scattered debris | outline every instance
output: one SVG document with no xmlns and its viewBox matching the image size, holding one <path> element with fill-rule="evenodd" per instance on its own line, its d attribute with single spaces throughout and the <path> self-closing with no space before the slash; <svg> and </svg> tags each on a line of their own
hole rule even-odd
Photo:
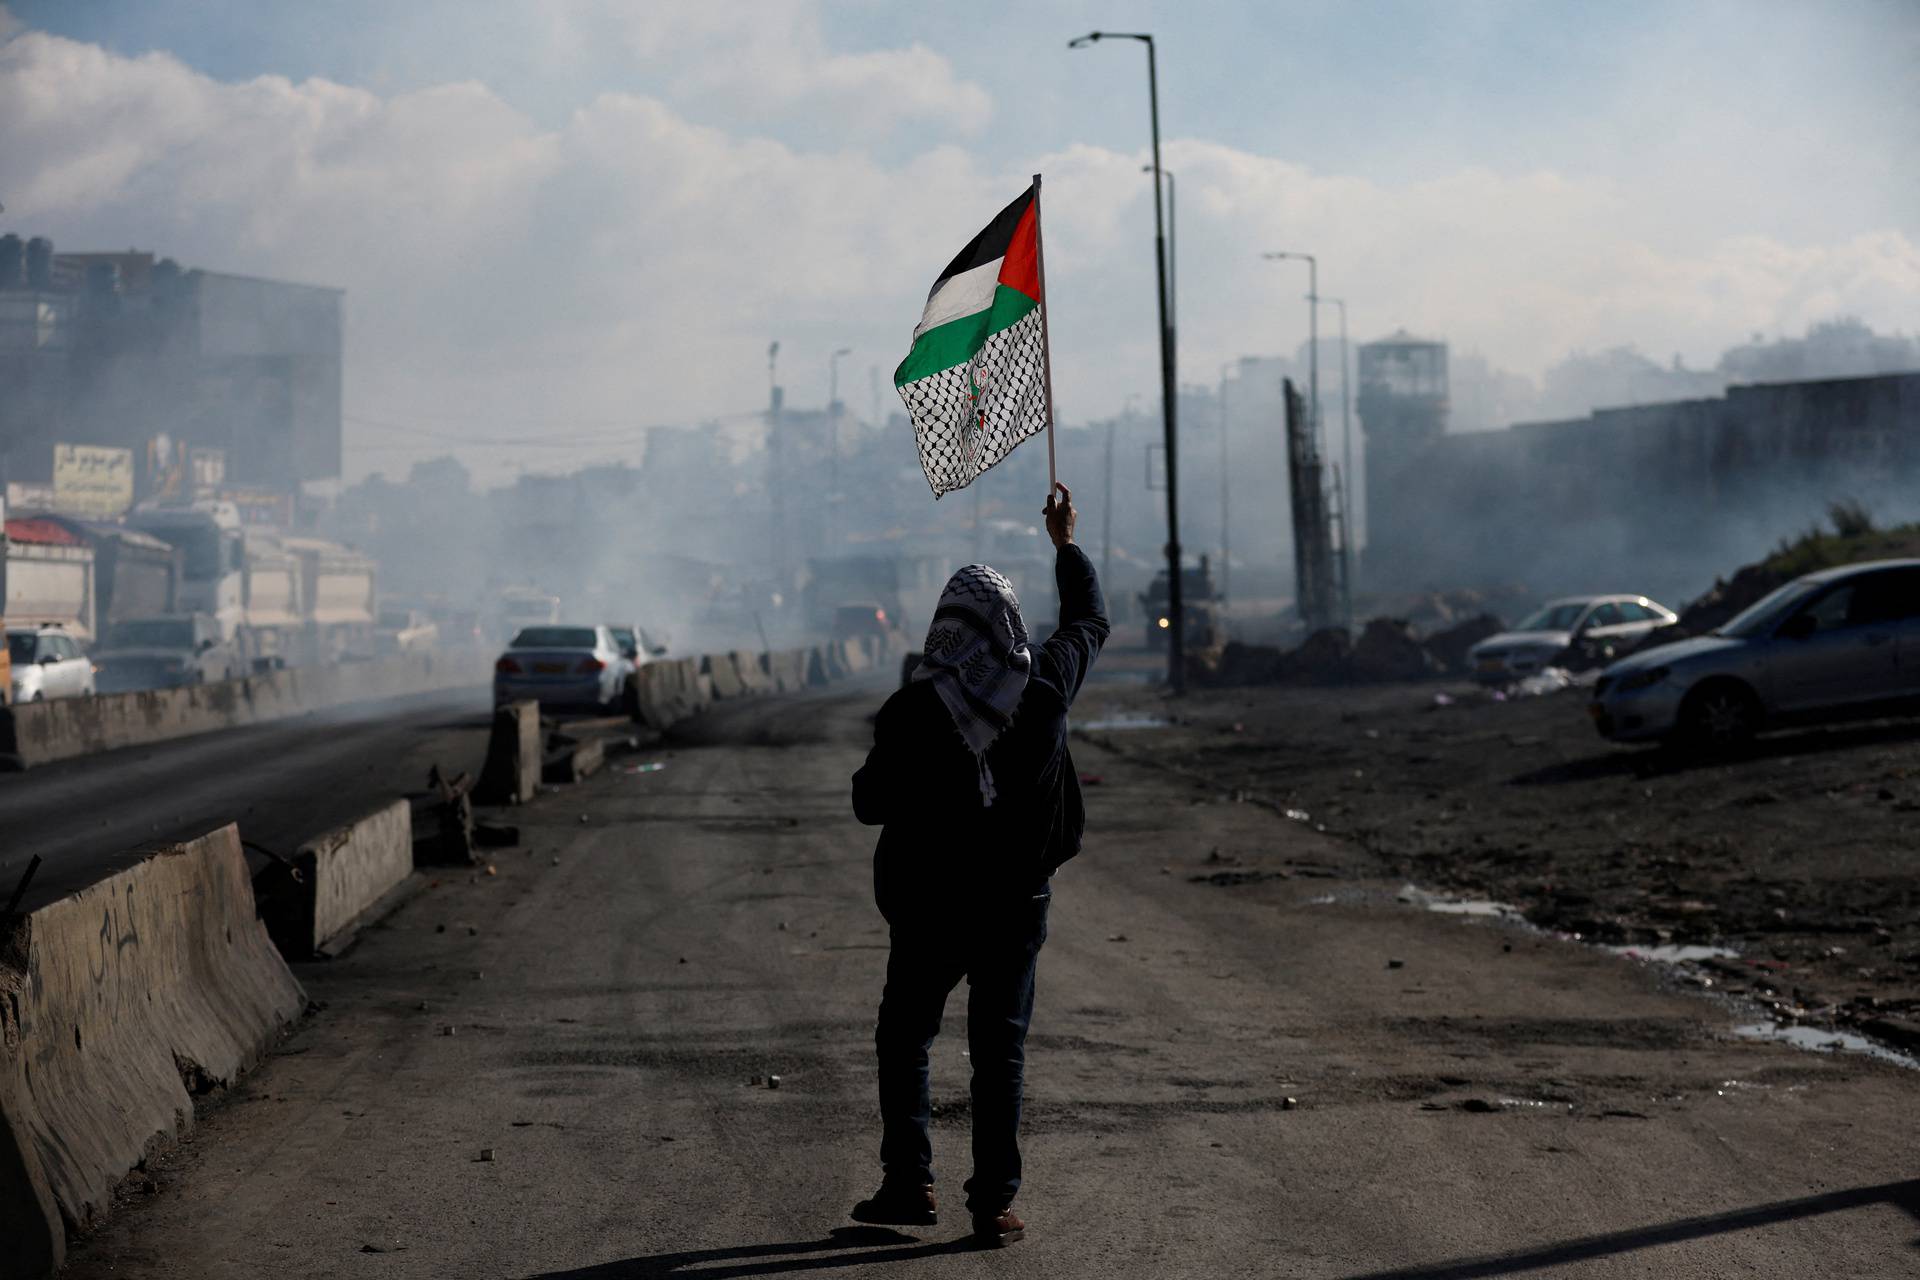
<svg viewBox="0 0 1920 1280">
<path fill-rule="evenodd" d="M 494 1148 L 489 1147 L 480 1149 L 478 1158 L 478 1162 L 495 1162 L 496 1158 L 496 1153 Z"/>
</svg>

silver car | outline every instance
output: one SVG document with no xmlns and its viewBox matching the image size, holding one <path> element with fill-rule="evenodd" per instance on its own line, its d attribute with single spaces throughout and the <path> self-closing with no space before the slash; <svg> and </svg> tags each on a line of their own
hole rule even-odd
<svg viewBox="0 0 1920 1280">
<path fill-rule="evenodd" d="M 1576 647 L 1605 657 L 1642 641 L 1649 633 L 1677 622 L 1675 612 L 1641 595 L 1586 595 L 1554 599 L 1511 629 L 1479 641 L 1469 651 L 1469 665 L 1476 680 L 1489 684 L 1503 684 L 1533 675 L 1547 667 L 1563 664 Z"/>
<path fill-rule="evenodd" d="M 1857 564 L 1806 575 L 1778 589 L 1710 634 L 1637 653 L 1606 668 L 1596 685 L 1590 710 L 1602 735 L 1618 741 L 1669 739 L 1700 747 L 1721 748 L 1737 745 L 1764 728 L 1883 712 L 1920 711 L 1920 560 L 1892 560 Z"/>
<path fill-rule="evenodd" d="M 17 705 L 64 697 L 90 696 L 95 693 L 95 668 L 75 637 L 55 625 L 7 630 L 6 635 L 12 671 L 10 701 Z"/>
<path fill-rule="evenodd" d="M 519 699 L 534 699 L 546 707 L 613 709 L 619 707 L 626 676 L 631 666 L 606 626 L 541 625 L 522 628 L 495 664 L 494 699 L 496 706 Z"/>
</svg>

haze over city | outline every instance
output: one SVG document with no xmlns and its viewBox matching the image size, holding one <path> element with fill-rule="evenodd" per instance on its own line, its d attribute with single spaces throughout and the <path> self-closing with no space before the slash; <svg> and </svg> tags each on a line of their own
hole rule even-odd
<svg viewBox="0 0 1920 1280">
<path fill-rule="evenodd" d="M 1225 360 L 1295 350 L 1306 337 L 1301 274 L 1256 258 L 1263 248 L 1306 248 L 1320 255 L 1323 291 L 1350 299 L 1356 342 L 1405 326 L 1536 383 L 1566 355 L 1631 346 L 1658 364 L 1711 368 L 1726 348 L 1850 316 L 1887 335 L 1920 329 L 1920 33 L 1903 3 L 1753 4 L 1007 5 L 934 10 L 865 4 L 363 3 L 317 6 L 16 2 L 0 10 L 0 200 L 8 226 L 57 236 L 60 250 L 141 247 L 199 265 L 345 289 L 345 478 L 452 451 L 485 479 L 640 455 L 640 428 L 746 415 L 764 404 L 767 342 L 780 339 L 790 404 L 823 403 L 830 350 L 852 347 L 839 372 L 850 412 L 870 418 L 876 368 L 884 415 L 898 410 L 889 385 L 933 271 L 1033 171 L 1045 172 L 1059 410 L 1070 424 L 1157 399 L 1145 107 L 1135 49 L 1067 50 L 1066 39 L 1090 28 L 1159 29 L 1166 167 L 1177 175 L 1181 380 L 1209 385 Z"/>
</svg>

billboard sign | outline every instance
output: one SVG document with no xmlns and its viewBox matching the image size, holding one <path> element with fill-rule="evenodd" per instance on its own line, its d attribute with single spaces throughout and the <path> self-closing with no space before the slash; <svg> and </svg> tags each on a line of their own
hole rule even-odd
<svg viewBox="0 0 1920 1280">
<path fill-rule="evenodd" d="M 132 506 L 134 494 L 133 452 L 129 449 L 85 445 L 55 444 L 53 465 L 53 495 L 55 509 L 68 514 L 104 518 L 121 516 Z"/>
</svg>

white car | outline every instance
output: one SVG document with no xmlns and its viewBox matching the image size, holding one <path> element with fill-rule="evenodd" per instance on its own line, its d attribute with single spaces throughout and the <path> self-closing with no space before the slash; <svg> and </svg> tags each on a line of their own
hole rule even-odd
<svg viewBox="0 0 1920 1280">
<path fill-rule="evenodd" d="M 422 611 L 400 607 L 387 606 L 381 609 L 376 618 L 374 634 L 376 654 L 384 655 L 403 654 L 433 649 L 439 642 L 439 626 Z"/>
<path fill-rule="evenodd" d="M 1595 595 L 1567 597 L 1553 600 L 1509 630 L 1480 641 L 1469 650 L 1469 663 L 1475 679 L 1485 684 L 1503 684 L 1530 676 L 1548 667 L 1564 664 L 1576 648 L 1603 659 L 1642 640 L 1653 631 L 1676 623 L 1675 612 L 1641 595 Z"/>
<path fill-rule="evenodd" d="M 95 692 L 95 668 L 74 637 L 58 627 L 44 626 L 7 630 L 7 640 L 12 671 L 11 702 L 16 705 L 64 697 L 92 696 Z"/>
</svg>

